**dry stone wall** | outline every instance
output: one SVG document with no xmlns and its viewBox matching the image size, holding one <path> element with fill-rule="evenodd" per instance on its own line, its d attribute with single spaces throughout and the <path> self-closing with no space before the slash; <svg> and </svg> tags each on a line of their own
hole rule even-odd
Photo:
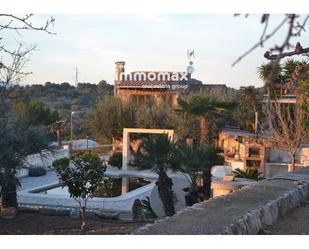
<svg viewBox="0 0 309 249">
<path fill-rule="evenodd" d="M 153 224 L 147 225 L 136 230 L 133 234 L 189 234 L 193 235 L 198 234 L 256 234 L 260 233 L 269 226 L 274 224 L 279 218 L 284 216 L 292 209 L 299 207 L 309 196 L 309 167 L 307 167 L 292 173 L 287 173 L 262 181 L 255 185 L 249 186 L 225 196 L 214 198 L 206 202 L 194 205 L 179 212 L 174 216 L 158 220 Z"/>
</svg>

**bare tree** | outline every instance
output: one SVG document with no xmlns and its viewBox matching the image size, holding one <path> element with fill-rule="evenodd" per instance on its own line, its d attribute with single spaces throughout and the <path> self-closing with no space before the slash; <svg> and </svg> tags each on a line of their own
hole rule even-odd
<svg viewBox="0 0 309 249">
<path fill-rule="evenodd" d="M 265 126 L 261 128 L 261 134 L 263 138 L 270 142 L 272 146 L 279 148 L 289 153 L 291 160 L 291 167 L 289 167 L 289 171 L 294 171 L 297 156 L 304 146 L 304 138 L 308 137 L 309 133 L 308 125 L 309 117 L 307 108 L 308 102 L 305 100 L 309 97 L 307 95 L 306 98 L 300 98 L 297 103 L 281 103 L 278 99 L 269 100 L 265 106 L 266 112 L 266 121 Z"/>
<path fill-rule="evenodd" d="M 4 178 L 0 193 L 1 201 L 3 207 L 18 207 L 16 193 L 19 182 L 15 175 L 17 167 L 23 163 L 23 159 L 29 154 L 39 152 L 48 145 L 44 131 L 39 132 L 37 127 L 22 128 L 20 123 L 9 119 L 9 107 L 10 101 L 9 96 L 12 84 L 17 83 L 32 72 L 24 72 L 25 64 L 28 62 L 30 53 L 35 49 L 35 45 L 25 48 L 22 42 L 18 42 L 17 49 L 12 49 L 4 44 L 5 31 L 16 31 L 20 36 L 19 30 L 36 30 L 51 33 L 48 29 L 54 21 L 53 17 L 41 26 L 34 26 L 31 21 L 32 14 L 21 17 L 9 14 L 0 14 L 0 131 L 1 135 L 0 144 L 0 170 L 4 172 Z M 28 146 L 34 139 L 36 146 Z"/>
<path fill-rule="evenodd" d="M 304 141 L 309 135 L 309 129 L 308 124 L 309 120 L 308 105 L 308 98 L 309 68 L 307 63 L 300 64 L 294 72 L 292 79 L 286 84 L 277 84 L 275 79 L 276 73 L 280 66 L 280 61 L 287 57 L 291 57 L 296 55 L 309 56 L 309 47 L 303 48 L 300 42 L 292 43 L 293 38 L 299 37 L 306 31 L 305 27 L 309 19 L 309 15 L 302 16 L 295 14 L 286 14 L 273 30 L 269 31 L 270 14 L 265 14 L 261 16 L 261 24 L 264 25 L 262 33 L 258 42 L 236 60 L 232 65 L 232 67 L 258 47 L 263 47 L 265 42 L 269 40 L 278 34 L 279 30 L 283 30 L 287 27 L 285 37 L 281 44 L 274 44 L 264 55 L 265 58 L 272 61 L 272 68 L 270 73 L 265 81 L 265 87 L 267 94 L 267 99 L 264 106 L 265 110 L 265 123 L 260 128 L 261 135 L 273 146 L 286 151 L 291 155 L 291 164 L 290 171 L 294 171 L 296 157 L 304 146 Z M 283 103 L 281 94 L 273 96 L 270 90 L 274 88 L 280 88 L 278 92 L 293 94 L 296 96 L 296 103 Z"/>
<path fill-rule="evenodd" d="M 22 17 L 10 14 L 0 14 L 0 103 L 2 103 L 8 96 L 10 88 L 13 83 L 18 83 L 28 75 L 32 73 L 23 71 L 25 65 L 29 60 L 31 52 L 36 49 L 36 45 L 31 45 L 30 47 L 26 47 L 22 42 L 17 42 L 17 49 L 11 49 L 4 45 L 4 38 L 2 32 L 6 30 L 7 31 L 15 31 L 21 37 L 20 30 L 30 30 L 41 31 L 46 32 L 50 34 L 55 34 L 48 30 L 53 23 L 54 23 L 55 19 L 51 17 L 42 25 L 37 26 L 33 24 L 31 19 L 33 16 L 33 14 L 29 14 Z"/>
</svg>

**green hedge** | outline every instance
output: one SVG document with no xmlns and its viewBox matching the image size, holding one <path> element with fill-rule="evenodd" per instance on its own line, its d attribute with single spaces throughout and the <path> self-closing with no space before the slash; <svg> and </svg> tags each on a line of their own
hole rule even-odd
<svg viewBox="0 0 309 249">
<path fill-rule="evenodd" d="M 28 173 L 30 177 L 35 177 L 42 176 L 46 174 L 46 170 L 44 168 L 40 167 L 32 167 L 34 168 L 29 168 L 29 172 Z"/>
</svg>

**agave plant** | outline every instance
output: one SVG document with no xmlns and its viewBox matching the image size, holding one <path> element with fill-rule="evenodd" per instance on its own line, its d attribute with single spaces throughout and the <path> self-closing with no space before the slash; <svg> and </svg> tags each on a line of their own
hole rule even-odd
<svg viewBox="0 0 309 249">
<path fill-rule="evenodd" d="M 248 168 L 245 170 L 243 170 L 238 168 L 234 170 L 233 169 L 232 173 L 235 177 L 240 178 L 244 178 L 249 179 L 256 180 L 256 181 L 264 179 L 262 176 L 262 172 L 259 172 L 258 169 L 254 168 Z"/>
</svg>

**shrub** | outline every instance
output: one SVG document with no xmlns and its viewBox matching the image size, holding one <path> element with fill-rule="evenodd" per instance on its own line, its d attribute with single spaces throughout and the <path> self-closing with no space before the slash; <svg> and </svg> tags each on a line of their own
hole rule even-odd
<svg viewBox="0 0 309 249">
<path fill-rule="evenodd" d="M 232 173 L 235 177 L 240 178 L 244 178 L 249 179 L 256 180 L 256 181 L 264 179 L 262 176 L 262 172 L 259 172 L 258 169 L 252 168 L 247 168 L 245 171 L 238 168 L 234 170 L 233 169 Z"/>
<path fill-rule="evenodd" d="M 28 173 L 30 177 L 37 177 L 42 176 L 46 174 L 46 170 L 44 168 L 40 167 L 32 167 L 34 168 L 29 168 L 29 172 Z"/>
<path fill-rule="evenodd" d="M 58 159 L 54 161 L 53 160 L 52 166 L 55 168 L 67 166 L 69 166 L 70 160 L 69 158 L 65 157 L 63 158 Z"/>
<path fill-rule="evenodd" d="M 108 164 L 114 167 L 117 167 L 119 170 L 122 166 L 122 153 L 120 152 L 114 152 L 111 156 L 108 161 Z"/>
</svg>

